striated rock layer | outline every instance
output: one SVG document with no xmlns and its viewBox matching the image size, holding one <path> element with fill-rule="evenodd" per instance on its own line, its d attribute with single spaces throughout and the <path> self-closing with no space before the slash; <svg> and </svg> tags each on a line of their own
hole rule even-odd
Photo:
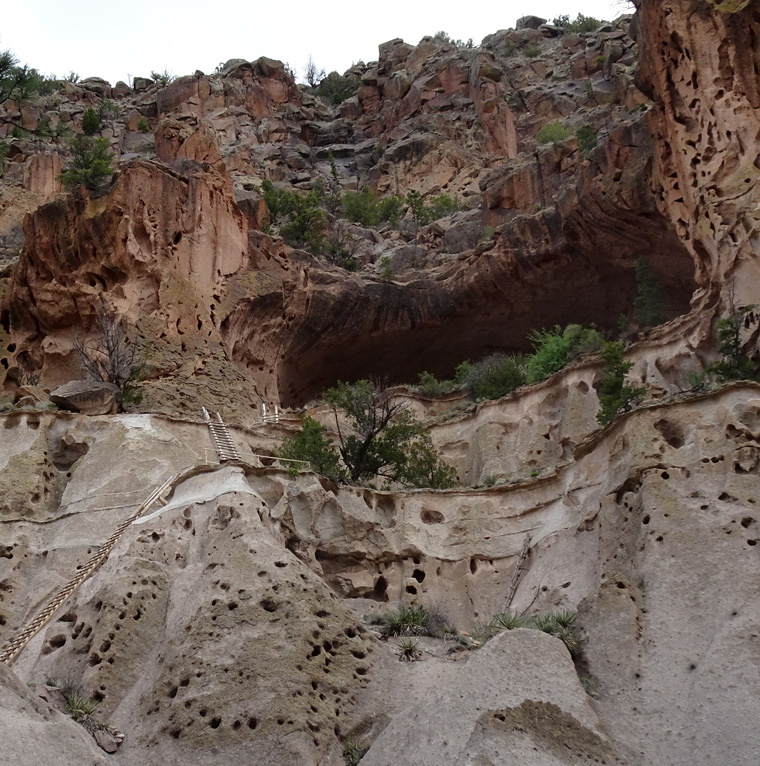
<svg viewBox="0 0 760 766">
<path fill-rule="evenodd" d="M 125 531 L 114 553 L 23 652 L 14 669 L 25 682 L 74 678 L 99 704 L 98 715 L 127 734 L 117 757 L 127 764 L 161 761 L 341 764 L 345 746 L 368 746 L 367 764 L 496 762 L 507 755 L 524 763 L 755 764 L 758 746 L 759 559 L 760 387 L 747 381 L 687 399 L 672 396 L 714 357 L 713 319 L 733 305 L 756 304 L 758 83 L 759 17 L 754 3 L 683 3 L 642 0 L 629 37 L 627 19 L 581 37 L 539 24 L 495 33 L 471 50 L 428 37 L 415 47 L 396 40 L 381 46 L 379 61 L 352 70 L 358 92 L 336 107 L 299 88 L 278 61 L 229 62 L 218 75 L 186 77 L 162 89 L 141 80 L 132 90 L 94 80 L 62 86 L 65 102 L 34 105 L 21 116 L 31 127 L 44 113 L 78 126 L 84 107 L 108 96 L 122 100 L 124 114 L 103 130 L 121 159 L 120 174 L 104 195 L 55 196 L 56 161 L 16 141 L 0 210 L 3 253 L 18 246 L 18 212 L 53 197 L 26 218 L 24 252 L 0 272 L 0 367 L 8 393 L 36 371 L 47 386 L 78 377 L 75 341 L 91 330 L 101 305 L 127 324 L 145 353 L 143 414 L 91 417 L 42 411 L 45 391 L 22 385 L 17 409 L 0 415 L 0 638 L 7 640 L 28 622 L 156 485 L 192 464 L 195 472 L 174 487 L 167 506 Z M 611 329 L 634 300 L 633 264 L 643 256 L 665 286 L 671 319 L 627 350 L 636 377 L 648 385 L 649 403 L 596 431 L 600 362 L 591 358 L 499 401 L 464 407 L 456 396 L 435 403 L 402 391 L 464 482 L 497 486 L 399 492 L 338 486 L 307 471 L 295 476 L 258 462 L 296 427 L 296 419 L 232 431 L 244 462 L 217 467 L 206 426 L 180 417 L 208 404 L 236 424 L 249 425 L 261 399 L 300 406 L 336 380 L 381 373 L 403 382 L 425 368 L 444 375 L 461 359 L 524 347 L 529 329 L 574 321 Z M 353 275 L 282 238 L 256 186 L 264 177 L 295 191 L 336 182 L 345 190 L 367 183 L 382 191 L 460 194 L 470 208 L 420 228 L 407 218 L 398 229 L 347 225 L 360 269 Z M 397 663 L 398 644 L 381 641 L 361 617 L 417 599 L 462 632 L 501 610 L 527 535 L 531 551 L 511 607 L 520 614 L 577 607 L 580 642 L 574 665 L 560 641 L 525 629 L 497 637 L 483 649 L 448 654 L 446 644 L 425 638 L 417 664 Z M 0 675 L 3 737 L 21 754 L 49 741 L 65 759 L 98 761 L 92 742 L 33 699 L 8 674 Z M 536 140 L 541 125 L 562 118 L 572 135 L 547 145 Z M 598 146 L 582 150 L 572 131 L 589 124 Z M 755 353 L 756 319 L 750 314 L 741 339 Z"/>
<path fill-rule="evenodd" d="M 128 762 L 182 751 L 199 764 L 212 747 L 223 753 L 258 752 L 263 762 L 283 763 L 283 751 L 305 763 L 338 762 L 341 741 L 358 731 L 372 742 L 390 719 L 401 732 L 409 718 L 407 685 L 447 698 L 459 685 L 444 661 L 431 658 L 425 672 L 402 681 L 408 671 L 363 626 L 351 609 L 414 597 L 434 607 L 462 630 L 500 609 L 524 535 L 532 534 L 531 560 L 515 597 L 515 609 L 546 610 L 557 604 L 580 604 L 586 670 L 600 723 L 586 720 L 557 696 L 518 692 L 566 711 L 577 723 L 550 708 L 530 714 L 517 697 L 487 703 L 506 720 L 477 719 L 489 734 L 462 729 L 462 744 L 486 754 L 496 741 L 513 741 L 524 714 L 576 728 L 582 753 L 612 752 L 634 763 L 710 763 L 729 748 L 735 763 L 753 763 L 756 741 L 751 690 L 758 680 L 749 657 L 756 650 L 760 572 L 756 558 L 760 388 L 745 383 L 696 400 L 641 409 L 575 450 L 575 459 L 552 474 L 512 487 L 441 492 L 378 493 L 365 489 L 335 487 L 309 473 L 293 479 L 280 470 L 229 467 L 188 480 L 176 488 L 165 511 L 126 532 L 113 556 L 23 654 L 15 667 L 24 679 L 76 676 L 101 702 L 101 714 L 128 735 L 122 751 Z M 6 541 L 2 563 L 4 638 L 30 618 L 153 485 L 189 463 L 207 435 L 197 426 L 141 416 L 105 418 L 30 416 L 5 421 L 3 481 L 28 486 L 35 449 L 51 460 L 33 513 L 9 504 L 3 514 Z M 235 434 L 242 453 L 257 446 L 257 436 Z M 549 678 L 568 659 L 547 655 Z M 500 662 L 509 677 L 509 651 Z"/>
</svg>

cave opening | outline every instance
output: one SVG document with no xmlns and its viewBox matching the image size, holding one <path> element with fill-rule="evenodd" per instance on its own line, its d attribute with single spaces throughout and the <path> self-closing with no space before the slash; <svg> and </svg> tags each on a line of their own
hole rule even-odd
<svg viewBox="0 0 760 766">
<path fill-rule="evenodd" d="M 465 360 L 476 361 L 496 352 L 530 352 L 529 334 L 535 330 L 573 323 L 596 327 L 612 340 L 619 336 L 618 325 L 620 314 L 630 314 L 636 295 L 635 258 L 611 259 L 605 263 L 577 255 L 562 258 L 540 268 L 522 269 L 518 280 L 486 280 L 465 290 L 426 278 L 407 284 L 368 284 L 335 304 L 317 294 L 313 300 L 317 321 L 294 333 L 285 348 L 276 370 L 280 401 L 283 407 L 301 406 L 320 397 L 325 390 L 340 381 L 353 382 L 362 378 L 378 379 L 391 384 L 416 384 L 420 372 L 428 371 L 440 379 L 452 378 L 456 367 Z M 669 320 L 687 312 L 695 288 L 693 262 L 681 246 L 668 254 L 668 259 L 650 261 L 663 289 L 663 300 Z"/>
</svg>

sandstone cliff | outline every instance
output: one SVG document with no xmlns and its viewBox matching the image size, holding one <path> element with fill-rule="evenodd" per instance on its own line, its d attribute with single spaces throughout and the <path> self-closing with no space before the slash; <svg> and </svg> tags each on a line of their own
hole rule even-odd
<svg viewBox="0 0 760 766">
<path fill-rule="evenodd" d="M 760 456 L 760 387 L 748 380 L 686 397 L 687 379 L 716 357 L 713 321 L 733 308 L 756 303 L 760 16 L 757 4 L 640 0 L 635 14 L 580 36 L 535 22 L 492 34 L 474 49 L 427 37 L 415 47 L 396 39 L 380 46 L 378 61 L 352 69 L 356 94 L 335 106 L 296 84 L 279 61 L 230 62 L 216 74 L 185 76 L 163 88 L 142 79 L 131 88 L 92 80 L 63 86 L 60 102 L 40 101 L 21 116 L 79 125 L 84 107 L 111 97 L 121 112 L 103 131 L 119 159 L 119 174 L 103 193 L 62 194 L 55 180 L 62 160 L 49 148 L 17 140 L 3 179 L 0 234 L 6 265 L 0 273 L 0 382 L 10 398 L 30 370 L 49 388 L 79 375 L 75 341 L 93 330 L 101 300 L 148 349 L 141 401 L 127 414 L 94 417 L 51 411 L 30 402 L 1 414 L 0 467 L 0 639 L 7 641 L 27 624 L 155 486 L 195 465 L 166 495 L 167 506 L 125 529 L 111 555 L 23 651 L 13 669 L 24 682 L 73 679 L 99 703 L 99 716 L 127 735 L 114 758 L 131 763 L 248 761 L 264 764 L 341 764 L 347 746 L 370 747 L 361 763 L 485 764 L 490 763 L 753 764 L 756 760 L 760 561 L 757 557 Z M 462 360 L 526 347 L 529 330 L 567 322 L 593 323 L 610 335 L 635 295 L 634 266 L 643 257 L 664 286 L 670 321 L 631 338 L 632 376 L 648 388 L 647 402 L 600 432 L 596 419 L 601 362 L 591 357 L 500 400 L 464 406 L 460 394 L 436 401 L 399 387 L 463 482 L 456 490 L 387 491 L 339 486 L 306 471 L 294 477 L 265 459 L 298 422 L 290 413 L 277 424 L 261 423 L 259 403 L 304 406 L 337 380 L 384 374 L 394 383 L 411 383 L 422 369 L 446 376 Z M 342 189 L 459 194 L 466 208 L 427 225 L 347 226 L 360 268 L 352 274 L 282 237 L 256 187 L 265 179 L 301 193 L 336 178 Z M 421 661 L 398 663 L 398 646 L 370 626 L 372 613 L 418 599 L 463 633 L 501 609 L 527 535 L 531 550 L 511 606 L 518 612 L 578 609 L 580 646 L 573 658 L 561 641 L 531 629 L 505 632 L 478 649 L 460 633 L 456 650 L 438 638 L 420 639 Z M 91 739 L 4 673 L 2 731 L 40 762 L 103 761 Z M 243 461 L 217 466 L 200 405 L 223 413 Z M 570 131 L 563 140 L 541 144 L 538 129 L 560 118 Z M 741 333 L 745 353 L 756 354 L 757 324 L 751 312 Z M 587 125 L 596 134 L 597 146 L 582 149 L 574 131 Z M 309 413 L 327 423 L 324 407 L 308 406 Z"/>
</svg>

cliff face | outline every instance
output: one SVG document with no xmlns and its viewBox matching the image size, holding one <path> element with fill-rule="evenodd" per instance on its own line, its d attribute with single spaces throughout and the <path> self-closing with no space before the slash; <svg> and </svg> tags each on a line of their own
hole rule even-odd
<svg viewBox="0 0 760 766">
<path fill-rule="evenodd" d="M 650 124 L 657 148 L 654 181 L 659 187 L 660 207 L 670 218 L 680 239 L 692 254 L 701 289 L 696 305 L 709 306 L 724 286 L 732 284 L 738 304 L 754 302 L 755 269 L 758 187 L 758 162 L 754 147 L 758 133 L 759 64 L 758 33 L 759 14 L 755 4 L 743 3 L 744 9 L 734 13 L 715 13 L 701 4 L 643 3 L 640 12 L 641 67 L 639 76 L 658 107 L 650 113 Z"/>
<path fill-rule="evenodd" d="M 127 415 L 90 417 L 20 408 L 2 414 L 0 449 L 0 639 L 12 638 L 155 486 L 195 465 L 169 488 L 162 511 L 125 529 L 113 554 L 22 653 L 14 668 L 23 680 L 74 679 L 100 703 L 100 715 L 127 734 L 117 757 L 130 764 L 162 760 L 202 764 L 243 757 L 264 764 L 341 764 L 345 747 L 371 746 L 362 764 L 524 763 L 753 764 L 756 759 L 760 563 L 757 558 L 760 463 L 760 388 L 748 381 L 687 398 L 678 394 L 715 354 L 712 322 L 729 308 L 757 303 L 760 16 L 756 3 L 640 1 L 636 16 L 579 36 L 545 26 L 497 32 L 473 50 L 428 37 L 415 47 L 396 40 L 380 46 L 379 62 L 353 69 L 357 93 L 337 106 L 296 85 L 279 61 L 230 62 L 218 75 L 183 77 L 162 90 L 142 81 L 132 90 L 96 82 L 65 86 L 66 103 L 47 106 L 53 120 L 78 124 L 85 104 L 116 98 L 123 116 L 103 130 L 121 159 L 119 176 L 106 194 L 55 196 L 56 157 L 19 142 L 4 180 L 0 236 L 28 209 L 23 253 L 0 273 L 0 371 L 11 394 L 21 368 L 38 371 L 47 386 L 77 376 L 75 339 L 90 330 L 102 300 L 148 348 L 142 404 Z M 497 401 L 466 405 L 458 394 L 436 401 L 399 388 L 464 484 L 450 491 L 381 492 L 369 487 L 340 487 L 307 471 L 295 477 L 261 462 L 298 423 L 291 414 L 276 425 L 259 422 L 259 401 L 303 405 L 337 380 L 380 374 L 407 383 L 423 368 L 444 375 L 463 359 L 525 347 L 528 331 L 557 323 L 592 322 L 609 333 L 635 298 L 634 265 L 643 256 L 663 285 L 672 318 L 628 347 L 633 377 L 648 387 L 648 403 L 597 431 L 599 359 L 585 358 L 547 380 Z M 340 230 L 360 266 L 353 274 L 283 239 L 256 187 L 264 178 L 300 192 L 335 181 L 344 189 L 460 194 L 465 208 L 430 224 L 364 227 L 327 216 L 329 233 Z M 363 618 L 401 602 L 420 601 L 463 632 L 502 609 L 527 535 L 531 549 L 511 605 L 516 613 L 577 608 L 580 646 L 573 659 L 559 640 L 526 629 L 502 634 L 477 651 L 452 652 L 442 639 L 421 638 L 422 662 L 398 663 L 399 645 L 380 639 Z M 15 714 L 0 718 L 10 740 L 46 723 L 43 738 L 75 761 L 93 744 L 1 675 L 0 690 Z M 202 403 L 225 414 L 243 460 L 239 465 L 207 465 L 212 444 L 205 425 L 194 420 Z M 572 132 L 562 140 L 540 144 L 538 129 L 559 118 Z M 756 354 L 756 321 L 751 313 L 741 331 L 746 353 Z M 598 145 L 581 147 L 573 131 L 587 125 Z M 44 113 L 45 103 L 24 115 L 32 123 Z M 328 423 L 323 406 L 307 412 Z"/>
<path fill-rule="evenodd" d="M 623 20 L 585 37 L 528 29 L 492 34 L 477 51 L 428 38 L 415 48 L 396 40 L 380 47 L 380 61 L 352 74 L 361 84 L 356 95 L 335 108 L 296 88 L 281 65 L 267 61 L 231 64 L 218 76 L 185 77 L 157 92 L 153 104 L 144 93 L 132 94 L 133 105 L 157 121 L 154 142 L 134 131 L 137 111 L 129 112 L 126 126 L 114 128 L 114 145 L 125 158 L 152 153 L 172 169 L 126 161 L 118 187 L 94 205 L 62 215 L 60 207 L 42 208 L 28 222 L 28 241 L 50 241 L 41 252 L 30 247 L 16 273 L 8 321 L 17 357 L 24 350 L 53 382 L 70 345 L 74 327 L 89 326 L 86 309 L 63 302 L 56 321 L 41 292 L 69 279 L 70 252 L 87 253 L 94 264 L 121 258 L 112 278 L 100 276 L 92 291 L 119 279 L 127 299 L 112 308 L 132 321 L 144 317 L 142 332 L 153 346 L 159 372 L 145 388 L 151 408 L 156 406 L 172 353 L 165 344 L 196 330 L 176 325 L 180 312 L 165 302 L 166 271 L 203 291 L 193 302 L 201 343 L 214 345 L 235 362 L 260 396 L 287 406 L 302 404 L 342 377 L 385 376 L 392 382 L 409 382 L 426 369 L 445 376 L 461 361 L 499 350 L 523 349 L 530 329 L 573 321 L 612 328 L 634 299 L 634 262 L 644 255 L 665 286 L 672 315 L 686 311 L 696 283 L 693 263 L 649 186 L 653 144 L 641 110 L 645 97 L 631 85 L 635 48 Z M 258 232 L 264 221 L 260 198 L 248 189 L 264 176 L 306 190 L 318 179 L 333 184 L 331 157 L 339 184 L 350 189 L 367 183 L 380 191 L 461 194 L 466 210 L 420 229 L 407 217 L 399 231 L 334 224 L 363 267 L 355 276 Z M 544 124 L 561 118 L 571 131 L 582 127 L 598 136 L 598 147 L 582 152 L 576 139 L 540 144 L 535 135 Z M 251 228 L 247 251 L 240 238 L 246 226 L 228 196 L 218 198 L 229 180 Z M 95 208 L 113 225 L 106 237 L 87 238 Z M 162 267 L 147 283 L 142 274 L 143 251 Z M 225 408 L 243 423 L 249 403 Z M 388 258 L 394 278 L 379 278 L 381 259 Z M 53 366 L 38 342 L 57 351 Z M 523 53 L 530 45 L 540 54 L 534 59 Z M 71 216 L 83 218 L 83 225 L 68 225 Z M 215 190 L 202 208 L 207 186 Z"/>
</svg>

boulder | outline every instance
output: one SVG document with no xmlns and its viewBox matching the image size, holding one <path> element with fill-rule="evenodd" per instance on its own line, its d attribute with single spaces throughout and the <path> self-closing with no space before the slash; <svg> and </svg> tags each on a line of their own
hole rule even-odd
<svg viewBox="0 0 760 766">
<path fill-rule="evenodd" d="M 537 29 L 548 22 L 547 20 L 534 15 L 528 15 L 520 18 L 516 21 L 516 29 Z"/>
<path fill-rule="evenodd" d="M 0 733 L 3 743 L 3 760 L 10 764 L 55 764 L 59 766 L 106 766 L 109 762 L 106 756 L 97 747 L 93 739 L 81 725 L 67 716 L 52 712 L 46 703 L 39 699 L 10 669 L 0 663 Z"/>
<path fill-rule="evenodd" d="M 545 24 L 540 26 L 538 30 L 544 37 L 551 38 L 558 37 L 564 34 L 565 30 L 561 27 L 549 24 Z"/>
<path fill-rule="evenodd" d="M 118 81 L 114 87 L 113 86 L 112 94 L 114 98 L 123 98 L 131 93 L 131 89 L 128 84 L 122 81 Z"/>
<path fill-rule="evenodd" d="M 139 77 L 133 77 L 133 88 L 135 92 L 139 92 L 147 90 L 154 84 L 153 80 L 149 78 Z"/>
<path fill-rule="evenodd" d="M 66 699 L 61 689 L 58 687 L 45 684 L 44 686 L 36 689 L 38 697 L 48 703 L 51 708 L 58 710 L 61 712 L 66 712 Z"/>
<path fill-rule="evenodd" d="M 93 735 L 95 740 L 99 747 L 107 753 L 112 754 L 116 752 L 120 743 L 107 729 L 98 729 Z"/>
<path fill-rule="evenodd" d="M 235 198 L 238 206 L 246 217 L 248 221 L 249 228 L 261 230 L 265 224 L 269 219 L 269 212 L 265 202 L 261 195 L 257 192 L 244 190 L 235 192 Z"/>
<path fill-rule="evenodd" d="M 21 404 L 22 400 L 29 404 L 33 405 L 39 403 L 45 403 L 50 401 L 49 396 L 42 388 L 32 385 L 24 385 L 15 390 L 13 402 L 17 405 Z"/>
<path fill-rule="evenodd" d="M 553 764 L 602 762 L 622 764 L 626 762 L 612 748 L 579 680 L 568 651 L 559 640 L 534 630 L 519 629 L 502 633 L 471 657 L 456 673 L 429 686 L 425 700 L 411 705 L 396 716 L 373 743 L 361 762 L 370 766 L 389 764 L 428 766 L 443 764 L 512 763 Z M 533 754 L 529 761 L 524 758 L 529 753 Z"/>
<path fill-rule="evenodd" d="M 96 77 L 91 77 L 80 81 L 78 85 L 85 90 L 91 92 L 95 93 L 102 98 L 110 98 L 112 94 L 112 89 L 110 83 L 102 78 Z"/>
<path fill-rule="evenodd" d="M 75 380 L 58 387 L 50 395 L 51 401 L 63 409 L 90 415 L 116 414 L 121 403 L 121 390 L 114 384 L 101 381 L 83 380 Z"/>
</svg>

